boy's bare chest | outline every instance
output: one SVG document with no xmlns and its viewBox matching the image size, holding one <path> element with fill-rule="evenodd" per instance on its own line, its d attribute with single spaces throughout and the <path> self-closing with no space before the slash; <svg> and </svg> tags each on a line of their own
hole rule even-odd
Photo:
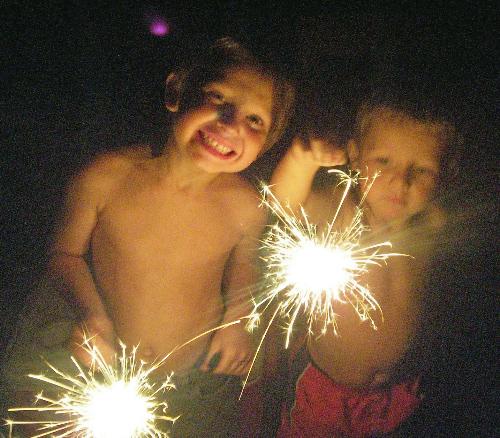
<svg viewBox="0 0 500 438">
<path fill-rule="evenodd" d="M 332 333 L 312 340 L 310 344 L 316 361 L 327 374 L 339 381 L 351 384 L 366 384 L 376 372 L 391 370 L 401 359 L 408 346 L 415 329 L 415 316 L 418 312 L 418 305 L 411 287 L 408 260 L 402 259 L 394 263 L 371 270 L 374 272 L 359 280 L 369 286 L 381 309 L 371 314 L 377 327 L 375 331 L 368 321 L 362 321 L 350 305 L 346 303 L 337 307 L 339 336 Z"/>
<path fill-rule="evenodd" d="M 230 251 L 237 243 L 241 237 L 241 230 L 234 224 L 231 208 L 212 197 L 190 197 L 177 193 L 163 194 L 139 192 L 117 197 L 109 203 L 100 216 L 96 230 L 96 237 L 105 241 L 119 252 L 139 254 L 146 252 L 166 255 L 173 254 L 195 257 L 196 253 L 206 256 L 213 256 Z"/>
</svg>

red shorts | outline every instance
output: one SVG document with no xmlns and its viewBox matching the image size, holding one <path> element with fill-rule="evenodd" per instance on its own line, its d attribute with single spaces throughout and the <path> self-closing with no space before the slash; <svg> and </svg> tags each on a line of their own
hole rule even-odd
<svg viewBox="0 0 500 438">
<path fill-rule="evenodd" d="M 296 385 L 294 402 L 290 409 L 284 409 L 278 434 L 279 438 L 294 438 L 363 437 L 386 433 L 393 431 L 414 412 L 421 402 L 421 398 L 418 394 L 419 378 L 415 378 L 388 388 L 368 390 L 364 389 L 357 389 L 339 385 L 334 382 L 310 362 L 298 379 Z"/>
</svg>

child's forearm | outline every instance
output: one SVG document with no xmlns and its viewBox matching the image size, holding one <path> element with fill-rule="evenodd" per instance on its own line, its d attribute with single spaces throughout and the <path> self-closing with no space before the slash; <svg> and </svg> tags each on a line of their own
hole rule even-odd
<svg viewBox="0 0 500 438">
<path fill-rule="evenodd" d="M 60 291 L 75 304 L 76 304 L 81 315 L 85 318 L 90 315 L 101 316 L 108 316 L 104 304 L 98 292 L 87 263 L 82 256 L 61 252 L 57 252 L 52 254 L 48 264 L 48 271 L 49 277 L 55 286 Z"/>
<path fill-rule="evenodd" d="M 255 220 L 251 221 L 251 225 L 245 235 L 240 242 L 234 249 L 228 260 L 226 265 L 222 287 L 225 307 L 225 312 L 223 322 L 228 323 L 248 316 L 253 312 L 252 293 L 259 281 L 259 274 L 257 268 L 258 246 L 264 227 L 266 218 L 262 209 L 258 209 L 257 199 L 256 201 Z"/>
<path fill-rule="evenodd" d="M 224 288 L 224 298 L 225 310 L 223 318 L 223 323 L 229 323 L 247 317 L 252 313 L 253 309 L 251 291 L 254 288 L 257 281 L 257 273 L 251 261 L 236 257 L 231 262 L 226 276 L 228 281 Z"/>
<path fill-rule="evenodd" d="M 252 313 L 253 309 L 251 298 L 251 294 L 242 294 L 238 296 L 236 294 L 232 294 L 226 298 L 226 308 L 223 319 L 223 324 L 230 323 L 241 319 L 242 318 L 246 318 Z M 245 323 L 246 321 L 242 322 Z"/>
<path fill-rule="evenodd" d="M 289 153 L 279 163 L 273 173 L 271 180 L 271 190 L 275 197 L 284 205 L 289 205 L 292 210 L 296 211 L 305 204 L 310 194 L 314 178 L 320 167 L 318 164 L 299 160 Z"/>
<path fill-rule="evenodd" d="M 93 354 L 81 345 L 91 342 L 93 348 L 97 349 L 105 362 L 111 363 L 116 352 L 116 340 L 113 323 L 107 313 L 103 302 L 98 292 L 91 273 L 87 264 L 83 257 L 76 254 L 58 252 L 53 254 L 49 261 L 48 268 L 49 279 L 54 285 L 76 308 L 79 315 L 79 323 L 73 327 L 72 334 L 68 344 L 72 352 L 73 357 L 86 367 L 90 367 L 94 359 Z"/>
</svg>

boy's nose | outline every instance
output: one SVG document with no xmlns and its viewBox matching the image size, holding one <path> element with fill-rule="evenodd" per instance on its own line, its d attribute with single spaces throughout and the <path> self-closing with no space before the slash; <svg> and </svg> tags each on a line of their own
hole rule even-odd
<svg viewBox="0 0 500 438">
<path fill-rule="evenodd" d="M 223 124 L 227 126 L 232 126 L 235 122 L 237 117 L 237 113 L 236 108 L 233 104 L 225 103 L 219 106 L 217 111 L 218 113 L 218 121 Z"/>
<path fill-rule="evenodd" d="M 400 169 L 394 168 L 396 169 L 392 169 L 390 181 L 393 186 L 396 186 L 400 188 L 404 188 L 408 187 L 411 183 L 411 172 L 405 169 Z"/>
</svg>

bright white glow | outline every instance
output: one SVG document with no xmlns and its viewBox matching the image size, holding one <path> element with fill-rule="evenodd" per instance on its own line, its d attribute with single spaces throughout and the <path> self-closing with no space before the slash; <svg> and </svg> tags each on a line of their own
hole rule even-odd
<svg viewBox="0 0 500 438">
<path fill-rule="evenodd" d="M 77 372 L 75 376 L 64 373 L 49 363 L 45 364 L 53 371 L 52 376 L 30 374 L 29 377 L 52 385 L 51 392 L 59 395 L 53 398 L 40 394 L 36 397 L 38 405 L 31 407 L 20 407 L 10 408 L 8 412 L 30 411 L 52 413 L 54 417 L 50 420 L 30 421 L 17 421 L 9 418 L 6 423 L 10 430 L 9 438 L 16 424 L 36 424 L 40 433 L 31 438 L 51 437 L 60 438 L 66 437 L 97 438 L 169 438 L 165 422 L 174 423 L 177 418 L 169 415 L 166 392 L 176 388 L 171 381 L 173 373 L 166 375 L 160 382 L 158 376 L 151 381 L 150 376 L 162 366 L 170 355 L 187 345 L 213 332 L 242 322 L 238 319 L 210 329 L 192 338 L 175 348 L 163 358 L 150 364 L 136 359 L 137 346 L 133 348 L 131 353 L 127 354 L 126 346 L 121 344 L 121 355 L 115 355 L 114 364 L 108 364 L 96 346 L 92 344 L 91 338 L 86 337 L 82 346 L 93 360 L 90 369 L 85 369 L 71 356 Z"/>
<path fill-rule="evenodd" d="M 59 397 L 47 397 L 42 393 L 37 396 L 37 405 L 31 407 L 10 408 L 9 412 L 24 411 L 50 412 L 54 415 L 52 420 L 31 421 L 27 423 L 40 425 L 38 437 L 54 437 L 59 438 L 72 436 L 86 438 L 128 438 L 149 437 L 167 438 L 168 434 L 160 428 L 160 423 L 174 422 L 176 418 L 168 415 L 168 408 L 164 393 L 175 387 L 171 382 L 171 375 L 166 375 L 163 381 L 157 384 L 149 382 L 149 375 L 160 367 L 166 358 L 149 365 L 136 359 L 136 347 L 130 354 L 126 354 L 126 347 L 122 344 L 122 352 L 113 365 L 107 363 L 97 348 L 91 344 L 91 339 L 86 339 L 83 346 L 92 358 L 92 366 L 85 371 L 75 359 L 71 358 L 78 373 L 74 376 L 66 374 L 47 363 L 55 376 L 35 375 L 29 376 L 54 386 L 51 392 L 59 392 Z M 23 421 L 8 420 L 7 425 L 23 424 Z"/>
<path fill-rule="evenodd" d="M 125 438 L 139 436 L 147 432 L 147 426 L 154 419 L 151 410 L 153 403 L 141 394 L 139 383 L 136 378 L 128 382 L 122 381 L 113 382 L 110 386 L 100 385 L 89 392 L 89 404 L 83 407 L 81 414 L 86 420 L 84 427 L 89 430 L 94 438 Z"/>
<path fill-rule="evenodd" d="M 381 309 L 367 287 L 359 282 L 360 275 L 366 273 L 371 265 L 378 265 L 390 257 L 402 254 L 384 252 L 385 248 L 391 248 L 390 242 L 382 242 L 363 246 L 362 237 L 369 230 L 362 222 L 363 211 L 361 205 L 366 196 L 366 191 L 360 203 L 356 206 L 354 215 L 349 225 L 344 229 L 338 230 L 335 223 L 341 208 L 351 186 L 357 183 L 357 178 L 335 169 L 340 178 L 340 184 L 346 184 L 343 194 L 334 216 L 322 232 L 318 232 L 316 225 L 309 222 L 306 212 L 301 208 L 302 218 L 298 217 L 288 208 L 282 206 L 272 193 L 268 186 L 263 187 L 263 203 L 273 214 L 277 221 L 270 227 L 262 244 L 267 289 L 254 300 L 254 310 L 247 325 L 248 330 L 252 330 L 258 325 L 261 315 L 273 302 L 278 304 L 269 322 L 269 326 L 278 314 L 288 320 L 286 346 L 288 346 L 294 323 L 301 311 L 306 315 L 310 335 L 314 321 L 322 321 L 321 333 L 325 333 L 329 326 L 337 333 L 335 306 L 338 302 L 351 304 L 361 320 L 368 320 L 376 328 L 371 313 Z"/>
<path fill-rule="evenodd" d="M 319 293 L 323 294 L 329 290 L 337 291 L 344 287 L 349 279 L 352 278 L 352 271 L 355 266 L 349 253 L 340 248 L 330 248 L 319 245 L 312 241 L 303 241 L 290 251 L 289 259 L 284 261 L 285 276 L 288 278 L 290 283 L 303 290 L 309 290 L 312 294 Z M 338 293 L 332 297 L 332 299 L 339 299 Z"/>
</svg>

